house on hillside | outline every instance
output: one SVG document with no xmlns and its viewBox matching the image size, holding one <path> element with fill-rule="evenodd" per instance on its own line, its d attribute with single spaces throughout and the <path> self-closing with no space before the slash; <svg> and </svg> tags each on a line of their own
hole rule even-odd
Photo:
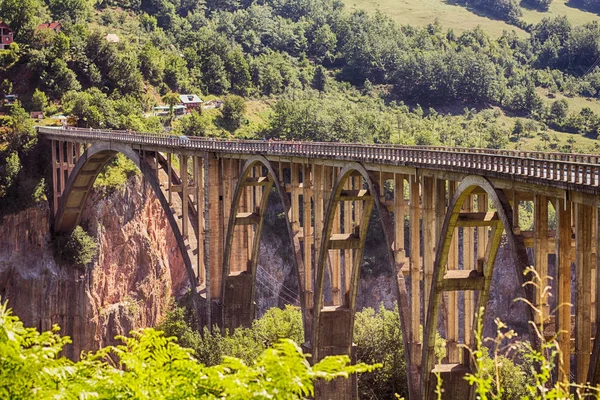
<svg viewBox="0 0 600 400">
<path fill-rule="evenodd" d="M 15 104 L 15 103 L 18 99 L 18 95 L 14 94 L 6 94 L 4 97 L 4 103 L 3 101 L 4 106 L 11 106 Z"/>
<path fill-rule="evenodd" d="M 186 107 L 188 111 L 190 111 L 196 109 L 200 109 L 201 105 L 203 102 L 199 97 L 199 96 L 192 94 L 184 94 L 179 96 L 181 102 L 180 104 Z"/>
<path fill-rule="evenodd" d="M 2 22 L 0 22 L 0 50 L 3 50 L 8 48 L 13 42 L 13 33 L 9 26 Z"/>
<path fill-rule="evenodd" d="M 51 22 L 49 23 L 45 23 L 41 24 L 36 27 L 36 32 L 39 31 L 47 29 L 52 31 L 56 33 L 60 32 L 62 28 L 62 26 L 60 22 Z"/>
</svg>

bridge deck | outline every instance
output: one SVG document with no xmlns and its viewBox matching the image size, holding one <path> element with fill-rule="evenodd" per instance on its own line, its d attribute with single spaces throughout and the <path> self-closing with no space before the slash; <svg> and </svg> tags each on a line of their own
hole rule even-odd
<svg viewBox="0 0 600 400">
<path fill-rule="evenodd" d="M 86 142 L 105 141 L 166 150 L 195 151 L 248 155 L 259 154 L 267 156 L 290 157 L 298 157 L 335 160 L 440 170 L 459 173 L 483 175 L 487 177 L 532 184 L 596 195 L 600 195 L 600 155 L 552 153 L 485 149 L 452 148 L 444 147 L 380 145 L 311 142 L 231 140 L 219 140 L 204 138 L 184 138 L 161 134 L 129 133 L 125 131 L 113 131 L 72 128 L 38 127 L 39 133 L 58 140 L 67 138 L 72 141 Z"/>
</svg>

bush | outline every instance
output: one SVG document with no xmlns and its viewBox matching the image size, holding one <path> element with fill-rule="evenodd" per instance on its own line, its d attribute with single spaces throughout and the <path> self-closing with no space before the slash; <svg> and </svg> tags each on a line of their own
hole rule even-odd
<svg viewBox="0 0 600 400">
<path fill-rule="evenodd" d="M 404 352 L 404 348 L 397 305 L 393 311 L 387 310 L 382 305 L 377 313 L 371 308 L 367 308 L 355 315 L 354 341 L 356 345 L 357 362 L 371 362 L 375 360 L 383 365 L 381 369 L 359 376 L 359 390 L 361 399 L 392 399 L 396 393 L 404 396 L 408 396 L 408 388 L 406 378 L 406 362 Z"/>
<path fill-rule="evenodd" d="M 88 264 L 97 256 L 98 246 L 95 239 L 83 230 L 82 226 L 78 226 L 69 234 L 58 235 L 55 240 L 55 245 L 58 257 L 65 262 L 76 265 L 84 265 Z"/>
<path fill-rule="evenodd" d="M 253 321 L 252 328 L 236 328 L 234 332 L 221 335 L 219 329 L 215 327 L 212 332 L 206 327 L 201 334 L 191 328 L 188 322 L 190 315 L 183 307 L 175 307 L 167 313 L 165 318 L 158 327 L 169 336 L 176 336 L 184 346 L 193 349 L 197 358 L 206 365 L 215 365 L 221 362 L 225 356 L 231 356 L 239 358 L 247 362 L 251 362 L 266 349 L 282 339 L 290 339 L 300 344 L 304 337 L 301 311 L 296 307 L 288 305 L 285 309 L 273 308 L 267 311 L 263 317 Z"/>
</svg>

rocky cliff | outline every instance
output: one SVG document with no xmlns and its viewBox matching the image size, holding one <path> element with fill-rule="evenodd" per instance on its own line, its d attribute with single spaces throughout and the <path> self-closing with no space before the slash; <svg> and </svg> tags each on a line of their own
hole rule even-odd
<svg viewBox="0 0 600 400">
<path fill-rule="evenodd" d="M 0 298 L 8 300 L 10 306 L 26 325 L 47 330 L 54 324 L 60 325 L 62 333 L 72 337 L 74 343 L 66 350 L 67 356 L 76 357 L 83 351 L 114 343 L 114 335 L 126 334 L 132 329 L 155 325 L 164 313 L 174 293 L 178 294 L 185 290 L 187 283 L 184 266 L 174 237 L 161 208 L 150 187 L 139 177 L 133 177 L 123 189 L 109 193 L 95 192 L 89 197 L 82 220 L 82 226 L 98 239 L 99 251 L 97 259 L 85 269 L 59 263 L 54 259 L 50 233 L 51 213 L 46 203 L 6 217 L 0 223 Z"/>
</svg>

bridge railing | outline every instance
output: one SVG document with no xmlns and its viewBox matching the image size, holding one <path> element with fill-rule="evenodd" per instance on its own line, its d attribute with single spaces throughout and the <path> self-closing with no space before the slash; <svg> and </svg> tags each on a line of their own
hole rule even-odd
<svg viewBox="0 0 600 400">
<path fill-rule="evenodd" d="M 162 134 L 140 134 L 127 131 L 106 131 L 90 129 L 70 128 L 66 129 L 39 127 L 40 133 L 58 135 L 81 141 L 97 140 L 136 144 L 142 144 L 220 152 L 252 154 L 265 154 L 289 156 L 323 158 L 332 158 L 399 165 L 421 165 L 434 167 L 449 167 L 453 169 L 483 170 L 503 174 L 523 176 L 552 181 L 596 187 L 600 186 L 600 156 L 596 155 L 567 154 L 502 150 L 409 146 L 377 145 L 312 142 L 238 140 L 229 140 L 205 138 L 186 138 Z"/>
</svg>

